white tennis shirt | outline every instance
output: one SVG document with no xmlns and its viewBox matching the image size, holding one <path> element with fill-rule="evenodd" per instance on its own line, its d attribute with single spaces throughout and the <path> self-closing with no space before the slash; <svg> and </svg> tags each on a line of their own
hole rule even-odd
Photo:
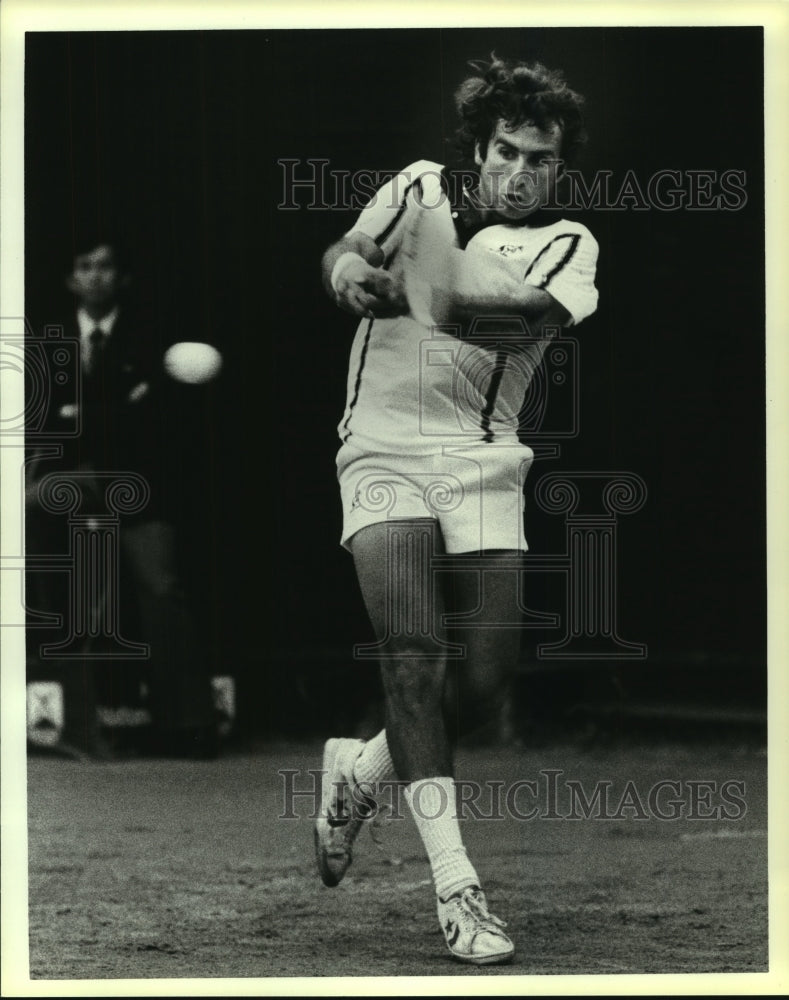
<svg viewBox="0 0 789 1000">
<path fill-rule="evenodd" d="M 411 309 L 409 315 L 360 321 L 351 349 L 345 411 L 337 430 L 342 441 L 362 450 L 398 454 L 438 454 L 450 448 L 517 443 L 518 415 L 533 373 L 550 338 L 551 331 L 530 331 L 522 318 L 504 315 L 491 304 L 482 308 L 478 319 L 465 327 L 447 325 L 447 302 L 457 296 L 495 304 L 497 288 L 525 282 L 549 292 L 570 314 L 570 324 L 577 324 L 596 310 L 598 296 L 594 281 L 599 246 L 587 228 L 577 222 L 562 220 L 541 225 L 496 223 L 476 231 L 463 249 L 446 189 L 441 180 L 442 165 L 424 159 L 409 166 L 382 187 L 361 213 L 350 233 L 363 233 L 375 240 L 385 254 L 384 267 L 404 282 Z"/>
</svg>

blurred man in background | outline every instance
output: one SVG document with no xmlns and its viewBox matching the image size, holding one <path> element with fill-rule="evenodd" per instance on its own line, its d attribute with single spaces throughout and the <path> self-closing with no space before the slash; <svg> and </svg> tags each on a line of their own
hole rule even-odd
<svg viewBox="0 0 789 1000">
<path fill-rule="evenodd" d="M 81 392 L 72 383 L 53 385 L 48 430 L 54 434 L 78 418 L 81 432 L 74 438 L 63 437 L 63 456 L 55 462 L 35 459 L 29 464 L 27 538 L 39 550 L 42 536 L 62 551 L 66 541 L 53 538 L 55 516 L 39 509 L 37 490 L 39 481 L 50 472 L 80 472 L 80 484 L 101 505 L 106 473 L 132 472 L 144 478 L 151 494 L 140 511 L 120 517 L 119 532 L 123 590 L 133 589 L 140 636 L 151 647 L 148 680 L 155 752 L 176 756 L 213 757 L 219 749 L 210 682 L 202 643 L 198 640 L 185 593 L 178 575 L 174 521 L 177 486 L 167 475 L 178 433 L 179 413 L 161 363 L 165 345 L 157 340 L 153 327 L 142 323 L 126 302 L 130 276 L 120 241 L 111 233 L 89 233 L 76 244 L 66 284 L 74 299 L 74 311 L 65 324 L 64 335 L 80 339 Z M 104 607 L 101 613 L 116 615 L 118 609 Z"/>
</svg>

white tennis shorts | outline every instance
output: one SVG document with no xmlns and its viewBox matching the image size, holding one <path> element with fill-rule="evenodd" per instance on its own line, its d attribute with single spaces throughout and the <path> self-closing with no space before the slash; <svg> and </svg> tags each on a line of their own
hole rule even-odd
<svg viewBox="0 0 789 1000">
<path fill-rule="evenodd" d="M 442 454 L 414 456 L 365 452 L 345 443 L 337 454 L 337 470 L 343 508 L 343 527 L 341 543 L 348 550 L 350 538 L 363 527 L 393 519 L 433 518 L 439 522 L 447 553 L 455 553 L 495 549 L 527 551 L 524 531 L 524 482 L 534 458 L 534 452 L 525 445 L 489 443 L 448 451 Z"/>
</svg>

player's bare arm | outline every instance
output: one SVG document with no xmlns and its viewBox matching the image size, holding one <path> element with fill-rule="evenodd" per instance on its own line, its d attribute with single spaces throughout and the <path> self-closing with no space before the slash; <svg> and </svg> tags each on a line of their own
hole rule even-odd
<svg viewBox="0 0 789 1000">
<path fill-rule="evenodd" d="M 481 316 L 522 317 L 534 332 L 545 326 L 566 326 L 571 318 L 567 309 L 547 291 L 529 283 L 517 280 L 504 271 L 494 272 L 489 269 L 478 270 L 471 258 L 463 259 L 454 251 L 454 261 L 463 260 L 461 265 L 453 267 L 451 275 L 444 273 L 425 286 L 430 302 L 430 310 L 435 322 L 466 326 Z"/>
<path fill-rule="evenodd" d="M 479 292 L 461 290 L 454 296 L 450 306 L 451 316 L 460 322 L 468 322 L 481 315 L 519 316 L 526 320 L 531 327 L 538 328 L 544 325 L 563 326 L 569 322 L 571 314 L 549 292 L 526 283 L 520 284 L 513 282 L 498 286 L 494 291 L 488 293 L 484 289 Z"/>
<path fill-rule="evenodd" d="M 371 237 L 358 233 L 350 233 L 335 243 L 325 252 L 322 263 L 322 271 L 324 288 L 337 305 L 356 316 L 369 318 L 391 316 L 406 312 L 407 308 L 401 289 L 389 273 L 383 270 L 384 253 Z"/>
</svg>

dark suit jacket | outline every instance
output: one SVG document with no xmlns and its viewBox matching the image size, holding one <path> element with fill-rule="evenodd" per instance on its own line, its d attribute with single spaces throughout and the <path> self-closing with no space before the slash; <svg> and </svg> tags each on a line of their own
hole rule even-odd
<svg viewBox="0 0 789 1000">
<path fill-rule="evenodd" d="M 168 458 L 179 432 L 178 407 L 173 405 L 174 393 L 172 382 L 163 372 L 162 359 L 166 346 L 161 343 L 155 330 L 143 320 L 122 307 L 111 333 L 95 356 L 89 373 L 82 364 L 81 385 L 54 386 L 48 421 L 50 430 L 57 432 L 63 406 L 78 404 L 80 410 L 81 432 L 77 438 L 64 441 L 64 455 L 58 466 L 64 470 L 91 468 L 103 472 L 134 472 L 145 477 L 151 489 L 151 499 L 143 515 L 156 516 L 166 509 L 170 489 L 168 483 Z M 80 338 L 79 328 L 75 313 L 65 326 L 65 336 Z"/>
</svg>

